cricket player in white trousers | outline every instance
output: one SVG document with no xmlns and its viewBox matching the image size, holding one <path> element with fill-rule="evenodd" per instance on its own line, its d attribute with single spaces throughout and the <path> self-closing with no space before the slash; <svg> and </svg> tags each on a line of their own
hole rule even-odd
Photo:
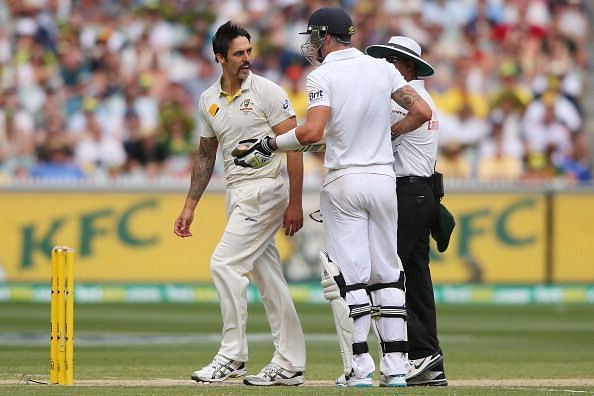
<svg viewBox="0 0 594 396">
<path fill-rule="evenodd" d="M 301 47 L 307 59 L 323 63 L 306 78 L 309 103 L 305 123 L 285 134 L 260 140 L 245 154 L 234 161 L 241 166 L 260 166 L 274 156 L 273 150 L 287 151 L 320 141 L 325 133 L 326 149 L 324 164 L 328 170 L 320 196 L 327 252 L 321 255 L 325 271 L 322 282 L 326 298 L 330 301 L 336 323 L 345 372 L 336 381 L 337 386 L 371 387 L 375 364 L 368 350 L 367 340 L 372 318 L 381 342 L 380 386 L 406 386 L 405 376 L 408 370 L 404 282 L 401 263 L 397 254 L 397 213 L 396 180 L 392 164 L 394 160 L 390 142 L 390 114 L 391 98 L 409 111 L 396 127 L 403 131 L 414 130 L 431 118 L 431 109 L 395 68 L 384 60 L 372 58 L 351 47 L 350 40 L 355 31 L 350 17 L 343 9 L 330 7 L 317 10 L 310 16 L 307 32 L 310 39 Z"/>
<path fill-rule="evenodd" d="M 303 332 L 281 267 L 279 253 L 275 243 L 275 235 L 282 223 L 286 235 L 292 235 L 303 226 L 302 195 L 303 166 L 301 153 L 287 153 L 287 166 L 289 178 L 289 192 L 281 173 L 281 157 L 277 156 L 263 169 L 245 169 L 233 165 L 232 149 L 242 140 L 284 133 L 296 125 L 295 114 L 285 92 L 276 84 L 250 72 L 250 55 L 252 51 L 249 32 L 228 21 L 218 29 L 213 39 L 213 50 L 217 61 L 222 67 L 222 77 L 201 95 L 199 105 L 201 135 L 191 179 L 191 184 L 182 210 L 174 225 L 174 233 L 182 238 L 191 236 L 190 228 L 196 207 L 212 175 L 219 143 L 223 154 L 226 184 L 226 204 L 228 219 L 223 235 L 211 257 L 210 268 L 218 294 L 223 321 L 222 341 L 218 352 L 210 364 L 192 374 L 192 378 L 198 382 L 219 382 L 231 377 L 238 377 L 247 374 L 248 346 L 246 333 L 248 273 L 259 289 L 271 329 L 275 350 L 271 362 L 257 374 L 245 377 L 244 383 L 248 385 L 299 385 L 303 383 L 306 357 Z"/>
</svg>

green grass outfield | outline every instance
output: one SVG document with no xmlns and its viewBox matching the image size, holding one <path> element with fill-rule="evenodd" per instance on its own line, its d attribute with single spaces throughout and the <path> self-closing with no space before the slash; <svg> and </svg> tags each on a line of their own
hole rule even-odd
<svg viewBox="0 0 594 396">
<path fill-rule="evenodd" d="M 366 395 L 394 394 L 413 395 L 435 394 L 440 395 L 563 394 L 594 394 L 594 305 L 528 305 L 516 306 L 472 305 L 438 305 L 439 332 L 446 359 L 446 368 L 450 386 L 446 388 L 407 388 L 391 390 L 375 387 L 371 389 L 334 389 L 332 382 L 342 369 L 329 308 L 326 304 L 299 304 L 298 309 L 307 340 L 307 361 L 306 386 L 264 388 L 246 387 L 235 381 L 226 386 L 198 385 L 189 379 L 191 372 L 209 362 L 217 349 L 221 324 L 218 304 L 77 304 L 75 310 L 75 387 L 38 385 L 26 380 L 47 381 L 49 377 L 49 304 L 33 303 L 0 303 L 0 394 L 60 395 L 64 394 L 183 395 L 189 394 L 228 395 L 335 395 L 339 394 Z M 272 343 L 261 304 L 252 304 L 249 308 L 250 360 L 247 367 L 250 372 L 256 372 L 271 359 Z"/>
</svg>

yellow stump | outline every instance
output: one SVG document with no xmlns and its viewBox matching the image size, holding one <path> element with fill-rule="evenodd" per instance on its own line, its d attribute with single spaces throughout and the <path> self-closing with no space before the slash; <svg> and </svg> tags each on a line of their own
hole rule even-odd
<svg viewBox="0 0 594 396">
<path fill-rule="evenodd" d="M 65 357 L 65 384 L 69 385 L 73 385 L 73 373 L 74 335 L 74 265 L 74 254 L 73 249 L 68 249 L 66 256 L 66 270 L 65 305 L 66 309 L 65 318 L 65 325 L 66 329 L 65 334 L 66 337 L 65 342 L 66 346 Z"/>
<path fill-rule="evenodd" d="M 52 268 L 51 313 L 50 348 L 50 384 L 73 385 L 73 356 L 74 350 L 73 346 L 74 336 L 74 273 L 73 269 L 74 259 L 73 249 L 66 247 L 55 246 L 52 252 L 51 270 Z"/>
<path fill-rule="evenodd" d="M 54 248 L 51 255 L 51 297 L 50 320 L 50 384 L 58 384 L 58 371 L 57 367 L 58 363 L 58 343 L 57 339 L 58 335 L 58 311 L 57 313 L 58 305 L 57 297 L 58 295 L 58 267 L 57 250 Z"/>
</svg>

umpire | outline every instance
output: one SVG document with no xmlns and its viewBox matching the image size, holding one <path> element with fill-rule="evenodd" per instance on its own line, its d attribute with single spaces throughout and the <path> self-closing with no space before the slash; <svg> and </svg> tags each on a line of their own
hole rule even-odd
<svg viewBox="0 0 594 396">
<path fill-rule="evenodd" d="M 421 49 L 418 43 L 408 37 L 394 36 L 384 45 L 373 45 L 366 48 L 366 53 L 377 58 L 383 58 L 392 63 L 409 83 L 430 106 L 433 111 L 433 118 L 415 130 L 406 134 L 396 135 L 392 131 L 392 143 L 395 160 L 394 167 L 397 179 L 398 219 L 397 246 L 406 276 L 406 295 L 408 318 L 407 324 L 409 347 L 410 370 L 406 378 L 409 385 L 447 386 L 443 363 L 443 356 L 437 336 L 436 319 L 436 310 L 429 264 L 429 240 L 432 221 L 437 214 L 439 199 L 433 185 L 442 182 L 434 177 L 437 151 L 439 125 L 435 106 L 420 77 L 426 77 L 434 74 L 434 68 L 421 58 Z M 391 126 L 406 115 L 406 111 L 393 102 Z"/>
</svg>

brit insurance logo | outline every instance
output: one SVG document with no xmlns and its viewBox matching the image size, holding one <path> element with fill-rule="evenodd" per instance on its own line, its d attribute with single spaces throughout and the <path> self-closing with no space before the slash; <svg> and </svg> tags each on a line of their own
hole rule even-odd
<svg viewBox="0 0 594 396">
<path fill-rule="evenodd" d="M 253 110 L 252 104 L 253 106 L 253 104 L 250 98 L 246 99 L 244 99 L 240 104 L 240 111 L 245 112 L 249 112 Z"/>
<path fill-rule="evenodd" d="M 309 104 L 318 102 L 324 99 L 324 94 L 323 90 L 319 89 L 321 90 L 310 91 L 308 95 L 309 95 L 309 101 L 311 103 Z"/>
</svg>

